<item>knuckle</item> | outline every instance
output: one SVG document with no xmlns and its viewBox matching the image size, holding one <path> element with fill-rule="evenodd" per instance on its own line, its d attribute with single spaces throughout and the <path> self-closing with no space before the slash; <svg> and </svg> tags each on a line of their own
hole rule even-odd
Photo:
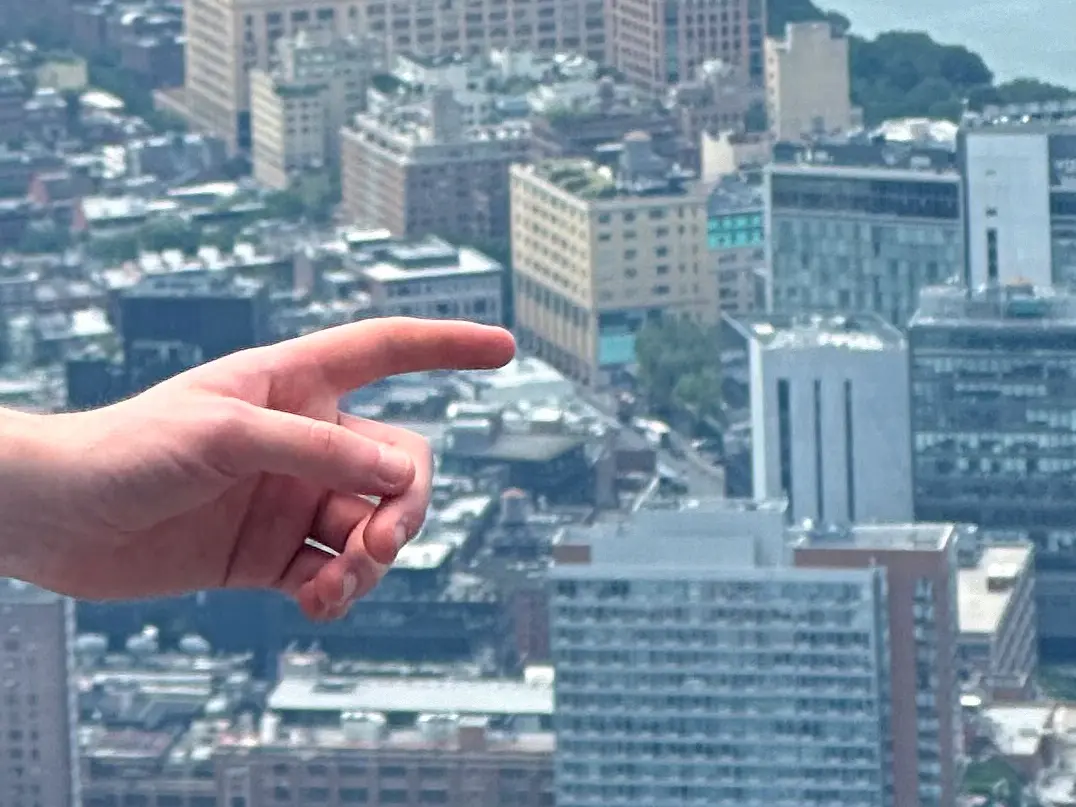
<svg viewBox="0 0 1076 807">
<path fill-rule="evenodd" d="M 309 433 L 308 438 L 313 451 L 323 455 L 332 455 L 339 450 L 340 437 L 338 427 L 331 423 L 319 420 L 312 420 L 309 425 Z"/>
<path fill-rule="evenodd" d="M 222 398 L 212 402 L 210 406 L 196 415 L 202 425 L 198 430 L 201 440 L 200 452 L 212 466 L 227 475 L 236 475 L 239 471 L 238 459 L 246 439 L 247 414 L 244 405 L 238 399 Z"/>
</svg>

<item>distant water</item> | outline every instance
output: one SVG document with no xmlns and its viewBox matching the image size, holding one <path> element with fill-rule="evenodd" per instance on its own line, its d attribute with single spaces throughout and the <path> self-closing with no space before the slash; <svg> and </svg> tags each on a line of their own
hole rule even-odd
<svg viewBox="0 0 1076 807">
<path fill-rule="evenodd" d="M 899 0 L 818 0 L 817 5 L 840 12 L 852 21 L 853 32 L 863 36 L 872 36 L 885 30 L 924 30 L 937 41 L 948 44 L 960 44 L 981 55 L 1000 81 L 1020 77 L 1035 78 L 1076 88 L 1076 0 Z"/>
</svg>

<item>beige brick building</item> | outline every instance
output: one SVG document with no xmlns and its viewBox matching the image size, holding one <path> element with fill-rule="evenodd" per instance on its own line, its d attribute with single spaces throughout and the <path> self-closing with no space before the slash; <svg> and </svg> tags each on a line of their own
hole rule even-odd
<svg viewBox="0 0 1076 807">
<path fill-rule="evenodd" d="M 784 38 L 768 38 L 766 42 L 766 72 L 767 108 L 772 135 L 778 141 L 798 141 L 805 135 L 847 131 L 861 117 L 851 105 L 848 39 L 834 33 L 828 22 L 788 24 Z"/>
<path fill-rule="evenodd" d="M 578 158 L 512 166 L 512 239 L 516 329 L 522 348 L 543 358 L 576 381 L 599 386 L 616 370 L 634 361 L 634 335 L 649 318 L 669 313 L 691 317 L 704 324 L 715 323 L 719 315 L 717 279 L 707 252 L 707 199 L 704 190 L 664 173 L 644 134 L 627 137 L 619 166 L 615 171 Z"/>
<path fill-rule="evenodd" d="M 291 0 L 190 0 L 186 8 L 186 83 L 182 99 L 189 121 L 196 127 L 223 136 L 234 150 L 250 147 L 250 70 L 273 68 L 277 41 L 305 29 L 322 29 L 341 37 L 348 34 L 369 34 L 384 41 L 388 60 L 401 52 L 441 53 L 450 51 L 479 52 L 509 46 L 550 54 L 559 51 L 581 51 L 599 58 L 604 56 L 605 43 L 602 0 L 404 0 L 398 3 L 381 0 L 320 0 L 314 4 Z"/>
</svg>

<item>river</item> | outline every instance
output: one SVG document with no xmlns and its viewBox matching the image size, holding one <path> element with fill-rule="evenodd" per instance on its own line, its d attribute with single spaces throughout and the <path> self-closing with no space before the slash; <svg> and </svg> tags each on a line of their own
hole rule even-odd
<svg viewBox="0 0 1076 807">
<path fill-rule="evenodd" d="M 1076 88 L 1076 2 L 1072 0 L 895 0 L 823 0 L 817 5 L 840 12 L 851 20 L 854 33 L 870 37 L 885 30 L 925 30 L 938 42 L 962 45 L 982 56 L 1000 81 L 1020 77 L 1032 77 Z"/>
</svg>

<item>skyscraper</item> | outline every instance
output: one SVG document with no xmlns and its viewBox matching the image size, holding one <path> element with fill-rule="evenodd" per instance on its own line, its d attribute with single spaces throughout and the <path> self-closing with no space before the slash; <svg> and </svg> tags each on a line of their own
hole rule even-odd
<svg viewBox="0 0 1076 807">
<path fill-rule="evenodd" d="M 791 519 L 841 524 L 870 521 L 903 522 L 912 517 L 911 462 L 906 342 L 899 331 L 876 316 L 758 315 L 725 319 L 721 336 L 725 386 L 735 438 L 727 440 L 727 483 L 729 495 L 788 499 Z"/>
<path fill-rule="evenodd" d="M 786 534 L 784 502 L 718 501 L 691 502 L 679 511 L 640 511 L 630 523 L 568 530 L 555 545 L 552 578 L 552 654 L 556 667 L 557 807 L 615 807 L 734 804 L 749 807 L 927 807 L 952 805 L 955 690 L 955 544 L 960 531 L 950 525 L 892 525 Z M 788 541 L 798 543 L 791 563 Z"/>
<path fill-rule="evenodd" d="M 3 691 L 0 697 L 0 807 L 80 807 L 81 797 L 78 780 L 77 705 L 74 686 L 72 649 L 74 629 L 73 603 L 66 598 L 13 580 L 0 579 L 0 668 L 2 672 Z"/>
</svg>

